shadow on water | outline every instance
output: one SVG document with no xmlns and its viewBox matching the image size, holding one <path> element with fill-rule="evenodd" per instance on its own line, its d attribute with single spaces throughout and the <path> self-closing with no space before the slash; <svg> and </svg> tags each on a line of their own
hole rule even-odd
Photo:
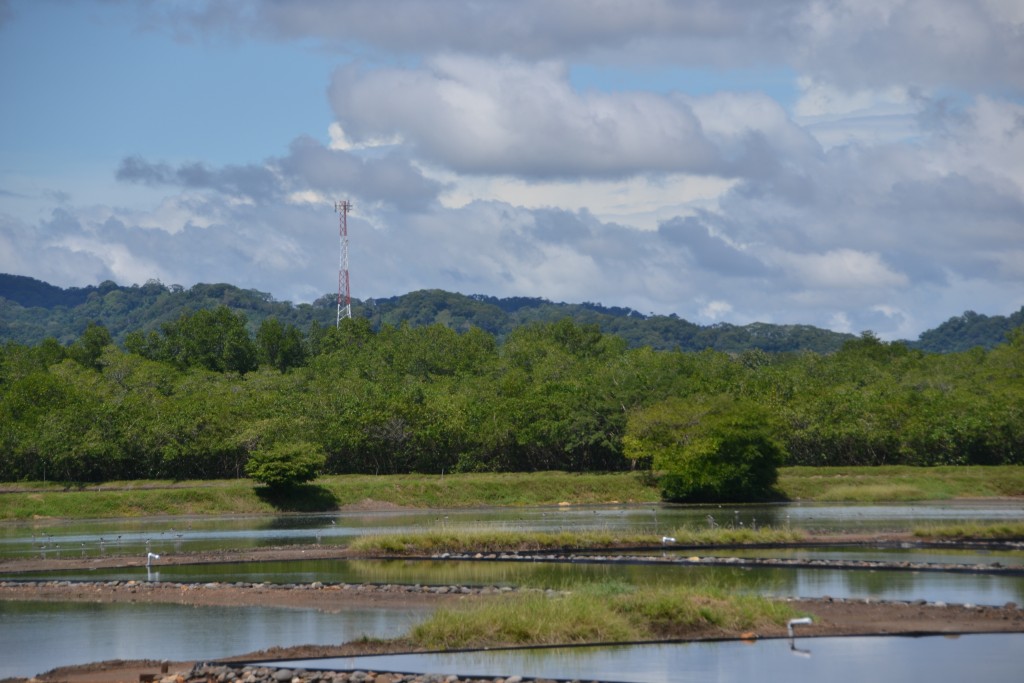
<svg viewBox="0 0 1024 683">
<path fill-rule="evenodd" d="M 285 488 L 256 487 L 255 493 L 261 500 L 271 505 L 276 509 L 283 512 L 325 512 L 339 509 L 339 500 L 335 494 L 325 487 L 314 484 L 301 484 Z"/>
</svg>

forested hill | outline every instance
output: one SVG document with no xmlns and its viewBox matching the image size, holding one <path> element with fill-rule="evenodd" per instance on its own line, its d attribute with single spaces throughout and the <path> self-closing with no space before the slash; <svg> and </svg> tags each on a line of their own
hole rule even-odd
<svg viewBox="0 0 1024 683">
<path fill-rule="evenodd" d="M 710 348 L 733 353 L 756 348 L 770 352 L 808 350 L 828 354 L 855 337 L 805 325 L 774 325 L 758 323 L 744 326 L 725 324 L 701 326 L 673 316 L 648 316 L 627 308 L 607 307 L 592 303 L 573 304 L 552 302 L 541 298 L 500 298 L 478 295 L 469 296 L 437 290 L 424 290 L 394 297 L 353 302 L 353 316 L 369 318 L 375 330 L 383 325 L 419 327 L 439 323 L 460 332 L 477 327 L 501 340 L 517 327 L 534 322 L 554 322 L 568 317 L 578 324 L 597 324 L 603 332 L 622 336 L 631 347 L 649 346 L 655 349 L 694 351 Z M 32 345 L 52 336 L 65 345 L 76 341 L 91 321 L 104 326 L 116 341 L 122 342 L 128 333 L 154 331 L 188 313 L 223 305 L 246 316 L 250 332 L 257 330 L 264 319 L 272 317 L 306 331 L 314 321 L 321 326 L 334 326 L 337 313 L 336 296 L 329 293 L 311 304 L 295 304 L 275 300 L 270 294 L 223 284 L 199 284 L 187 289 L 152 281 L 143 285 L 123 286 L 107 281 L 96 287 L 62 289 L 28 277 L 0 274 L 0 340 Z"/>
<path fill-rule="evenodd" d="M 951 318 L 934 329 L 922 333 L 917 341 L 909 343 L 910 347 L 924 351 L 939 353 L 949 353 L 962 351 L 977 347 L 989 349 L 1006 340 L 1009 332 L 1024 325 L 1024 307 L 1009 316 L 988 316 L 967 310 L 963 315 Z"/>
<path fill-rule="evenodd" d="M 579 324 L 597 324 L 603 332 L 622 336 L 630 346 L 692 351 L 710 348 L 734 353 L 755 348 L 770 352 L 805 350 L 828 354 L 855 337 L 805 325 L 778 325 L 758 323 L 742 326 L 721 323 L 706 327 L 672 316 L 644 315 L 634 310 L 591 303 L 555 303 L 542 298 L 470 296 L 437 290 L 424 290 L 394 297 L 353 302 L 353 316 L 369 318 L 375 330 L 384 324 L 422 326 L 438 323 L 462 332 L 474 326 L 502 339 L 517 327 L 534 322 L 553 322 L 567 317 Z M 26 276 L 0 274 L 0 342 L 35 344 L 50 336 L 67 345 L 78 339 L 90 321 L 104 326 L 119 343 L 132 331 L 154 331 L 188 313 L 222 305 L 244 314 L 253 333 L 265 319 L 272 317 L 306 331 L 314 321 L 321 326 L 333 325 L 336 318 L 336 296 L 329 293 L 311 304 L 295 304 L 275 300 L 270 294 L 227 284 L 200 284 L 188 288 L 151 281 L 143 285 L 121 286 L 107 280 L 98 286 L 63 289 Z M 1006 332 L 1024 323 L 1024 308 L 1011 316 L 986 316 L 968 312 L 923 335 L 909 345 L 925 351 L 950 352 L 978 346 L 990 348 L 1006 340 Z"/>
</svg>

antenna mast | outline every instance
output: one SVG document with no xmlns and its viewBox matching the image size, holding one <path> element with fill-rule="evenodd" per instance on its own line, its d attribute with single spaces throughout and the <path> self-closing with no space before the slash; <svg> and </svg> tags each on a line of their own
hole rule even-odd
<svg viewBox="0 0 1024 683">
<path fill-rule="evenodd" d="M 347 224 L 347 216 L 352 207 L 348 200 L 335 203 L 335 209 L 339 214 L 340 255 L 339 264 L 337 311 L 336 326 L 340 326 L 341 318 L 351 318 L 351 303 L 349 281 L 348 237 Z"/>
</svg>

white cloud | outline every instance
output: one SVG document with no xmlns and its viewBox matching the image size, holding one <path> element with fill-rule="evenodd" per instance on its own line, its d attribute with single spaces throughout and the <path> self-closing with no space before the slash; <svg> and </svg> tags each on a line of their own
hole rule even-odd
<svg viewBox="0 0 1024 683">
<path fill-rule="evenodd" d="M 430 59 L 423 68 L 358 70 L 345 67 L 336 72 L 331 89 L 331 103 L 347 135 L 355 142 L 398 136 L 425 162 L 460 173 L 492 175 L 516 175 L 533 178 L 586 177 L 623 177 L 644 173 L 675 172 L 714 172 L 724 170 L 713 146 L 702 136 L 700 123 L 683 99 L 647 93 L 582 93 L 572 90 L 564 65 L 554 62 L 529 64 L 505 59 L 494 61 L 448 55 Z"/>
<path fill-rule="evenodd" d="M 331 199 L 320 193 L 312 190 L 303 190 L 290 193 L 287 197 L 288 202 L 294 204 L 303 204 L 326 205 L 331 204 Z"/>
<path fill-rule="evenodd" d="M 783 267 L 800 281 L 802 286 L 810 288 L 863 289 L 878 289 L 904 286 L 908 284 L 907 276 L 892 270 L 877 253 L 865 253 L 850 249 L 835 249 L 825 253 L 811 254 L 801 254 L 789 253 L 774 255 L 773 260 Z"/>
<path fill-rule="evenodd" d="M 329 143 L 328 148 L 335 151 L 348 151 L 368 149 L 398 145 L 402 143 L 401 137 L 397 135 L 384 138 L 368 138 L 357 143 L 352 142 L 348 137 L 339 123 L 335 121 L 328 126 Z"/>
<path fill-rule="evenodd" d="M 533 209 L 556 207 L 575 211 L 585 209 L 603 221 L 616 222 L 639 229 L 655 230 L 661 222 L 680 216 L 692 215 L 696 210 L 715 209 L 718 198 L 736 184 L 735 180 L 709 176 L 697 176 L 682 174 L 669 174 L 662 176 L 637 176 L 622 180 L 602 180 L 598 179 L 531 181 L 509 176 L 464 176 L 439 170 L 425 169 L 425 174 L 442 182 L 448 189 L 439 196 L 442 204 L 449 208 L 460 208 L 474 201 L 493 200 Z"/>
<path fill-rule="evenodd" d="M 1019 38 L 1023 26 L 1019 10 L 1007 3 L 978 0 L 811 0 L 805 4 L 796 21 L 795 67 L 817 79 L 839 85 L 846 90 L 904 84 L 927 88 L 951 85 L 973 91 L 981 87 L 1005 87 L 1024 91 L 1024 46 Z"/>
<path fill-rule="evenodd" d="M 848 315 L 844 312 L 839 311 L 833 314 L 829 319 L 828 327 L 838 332 L 850 333 L 855 331 L 854 329 Z"/>
<path fill-rule="evenodd" d="M 701 307 L 700 312 L 701 317 L 709 320 L 716 321 L 724 319 L 730 315 L 734 310 L 732 305 L 725 301 L 713 300 Z"/>
<path fill-rule="evenodd" d="M 879 89 L 862 88 L 855 90 L 847 90 L 830 83 L 822 83 L 808 77 L 797 79 L 802 93 L 793 108 L 795 120 L 825 148 L 851 144 L 877 145 L 908 140 L 920 133 L 918 119 L 921 103 L 902 86 L 891 86 Z"/>
</svg>

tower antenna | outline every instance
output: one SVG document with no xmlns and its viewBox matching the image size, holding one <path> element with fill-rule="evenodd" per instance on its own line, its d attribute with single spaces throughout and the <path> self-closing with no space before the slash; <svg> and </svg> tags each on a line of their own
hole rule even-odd
<svg viewBox="0 0 1024 683">
<path fill-rule="evenodd" d="M 347 230 L 347 216 L 352 207 L 348 200 L 335 203 L 335 209 L 339 214 L 340 253 L 338 283 L 337 315 L 336 326 L 340 326 L 341 318 L 351 318 L 351 301 L 349 283 L 348 231 Z"/>
</svg>

